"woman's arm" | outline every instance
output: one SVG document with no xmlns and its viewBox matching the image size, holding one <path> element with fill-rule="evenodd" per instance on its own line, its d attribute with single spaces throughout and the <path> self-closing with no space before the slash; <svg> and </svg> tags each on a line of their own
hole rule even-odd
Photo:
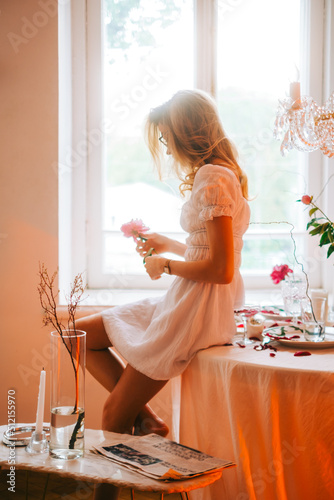
<svg viewBox="0 0 334 500">
<path fill-rule="evenodd" d="M 190 280 L 222 284 L 227 284 L 232 281 L 234 273 L 234 246 L 233 241 L 232 218 L 227 216 L 220 216 L 206 222 L 206 226 L 210 255 L 208 259 L 197 261 L 185 261 L 171 260 L 169 265 L 171 274 L 179 276 Z M 145 268 L 152 279 L 158 279 L 160 278 L 167 259 L 159 256 L 146 257 Z"/>
<path fill-rule="evenodd" d="M 169 252 L 183 257 L 188 246 L 180 242 L 157 233 L 143 233 L 139 235 L 147 240 L 143 242 L 138 242 L 136 250 L 140 253 L 141 256 L 145 257 L 147 253 L 153 248 L 156 254 L 159 254 Z"/>
</svg>

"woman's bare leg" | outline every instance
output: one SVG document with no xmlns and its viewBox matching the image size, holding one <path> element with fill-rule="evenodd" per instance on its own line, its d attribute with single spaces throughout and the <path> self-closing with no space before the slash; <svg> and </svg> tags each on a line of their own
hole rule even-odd
<svg viewBox="0 0 334 500">
<path fill-rule="evenodd" d="M 125 364 L 119 356 L 108 347 L 112 347 L 110 342 L 106 334 L 101 314 L 94 315 L 76 320 L 76 328 L 87 332 L 87 345 L 86 362 L 88 371 L 94 376 L 98 382 L 110 392 L 113 390 L 124 370 Z M 167 435 L 169 431 L 168 426 L 155 413 L 148 405 L 144 405 L 136 417 L 135 424 L 135 432 L 138 434 L 146 434 L 153 432 L 163 436 Z"/>
<path fill-rule="evenodd" d="M 102 425 L 103 430 L 123 433 L 127 433 L 131 432 L 133 426 L 137 416 L 143 408 L 164 386 L 168 380 L 154 380 L 139 372 L 129 365 L 127 365 L 117 384 L 107 399 L 103 410 Z"/>
<path fill-rule="evenodd" d="M 110 393 L 104 407 L 103 414 L 102 429 L 117 432 L 131 432 L 135 423 L 140 433 L 147 433 L 145 429 L 150 428 L 149 432 L 156 432 L 165 436 L 168 432 L 168 428 L 161 419 L 160 420 L 146 403 L 165 385 L 167 381 L 155 381 L 139 373 L 130 366 L 126 367 L 117 354 L 110 350 L 111 345 L 105 331 L 101 315 L 95 315 L 77 320 L 76 328 L 87 332 L 87 368 L 90 372 Z M 100 484 L 94 490 L 94 500 L 115 500 L 119 498 L 120 488 L 107 484 Z"/>
<path fill-rule="evenodd" d="M 109 396 L 105 404 L 103 412 L 102 427 L 103 430 L 111 431 L 121 433 L 127 433 L 131 432 L 133 426 L 137 415 L 142 407 L 156 394 L 160 391 L 167 382 L 166 380 L 160 381 L 154 380 L 147 377 L 136 370 L 129 365 L 127 365 L 117 384 Z M 95 489 L 94 496 L 94 500 L 117 500 L 119 495 L 120 491 L 117 487 L 106 484 L 102 484 Z"/>
</svg>

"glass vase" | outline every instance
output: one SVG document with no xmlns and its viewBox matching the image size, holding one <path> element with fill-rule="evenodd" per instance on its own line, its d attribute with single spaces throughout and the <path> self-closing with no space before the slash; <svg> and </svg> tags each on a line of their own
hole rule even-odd
<svg viewBox="0 0 334 500">
<path fill-rule="evenodd" d="M 85 405 L 84 399 L 85 383 L 86 337 L 86 332 L 75 330 L 63 330 L 61 336 L 57 331 L 51 332 L 51 415 L 50 438 L 50 453 L 52 457 L 66 460 L 80 458 L 84 453 L 84 427 Z"/>
<path fill-rule="evenodd" d="M 291 315 L 292 317 L 293 324 L 298 325 L 298 319 L 301 313 L 301 300 L 305 298 L 307 285 L 305 279 L 302 277 L 289 277 L 282 281 L 281 286 L 284 308 L 286 315 Z"/>
</svg>

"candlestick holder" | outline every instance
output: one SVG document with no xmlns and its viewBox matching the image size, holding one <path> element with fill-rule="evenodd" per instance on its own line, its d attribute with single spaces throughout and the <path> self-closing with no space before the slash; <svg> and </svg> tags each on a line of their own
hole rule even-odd
<svg viewBox="0 0 334 500">
<path fill-rule="evenodd" d="M 36 454 L 45 453 L 49 451 L 49 443 L 47 439 L 45 431 L 39 432 L 34 431 L 31 436 L 30 442 L 26 448 L 27 453 Z"/>
<path fill-rule="evenodd" d="M 16 426 L 10 426 L 5 431 L 3 435 L 3 442 L 6 446 L 21 447 L 26 447 L 29 443 L 31 439 L 32 433 L 36 430 L 35 424 L 31 425 L 32 424 L 19 424 Z M 50 434 L 50 426 L 43 426 L 43 431 L 46 435 L 47 442 L 49 440 Z"/>
</svg>

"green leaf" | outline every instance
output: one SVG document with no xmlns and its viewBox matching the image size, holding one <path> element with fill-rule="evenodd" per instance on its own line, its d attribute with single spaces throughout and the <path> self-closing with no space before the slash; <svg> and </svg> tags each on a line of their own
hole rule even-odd
<svg viewBox="0 0 334 500">
<path fill-rule="evenodd" d="M 315 208 L 310 209 L 309 214 L 310 218 L 318 209 L 317 207 L 313 207 Z"/>
<path fill-rule="evenodd" d="M 307 224 L 306 228 L 309 229 L 309 227 L 313 226 L 316 227 L 319 225 L 317 222 L 319 219 L 320 218 L 312 218 Z"/>
<path fill-rule="evenodd" d="M 316 229 L 311 230 L 309 234 L 313 236 L 314 235 L 318 234 L 322 232 L 323 225 L 319 225 L 314 228 Z"/>
<path fill-rule="evenodd" d="M 328 231 L 328 235 L 330 242 L 334 242 L 334 238 L 333 229 L 332 229 Z"/>
<path fill-rule="evenodd" d="M 320 240 L 319 246 L 322 247 L 322 246 L 330 243 L 328 232 L 324 232 L 321 237 Z"/>
<path fill-rule="evenodd" d="M 327 258 L 331 257 L 330 256 L 334 251 L 334 244 L 333 245 L 332 243 L 328 249 L 327 254 Z"/>
</svg>

